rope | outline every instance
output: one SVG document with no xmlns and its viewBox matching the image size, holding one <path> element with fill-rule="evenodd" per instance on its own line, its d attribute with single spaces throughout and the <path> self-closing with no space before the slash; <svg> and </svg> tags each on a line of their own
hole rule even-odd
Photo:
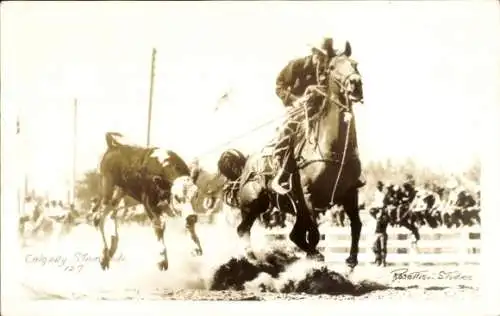
<svg viewBox="0 0 500 316">
<path fill-rule="evenodd" d="M 309 134 L 309 119 L 308 110 L 306 106 L 307 102 L 305 100 L 303 106 L 294 108 L 290 113 L 286 113 L 272 119 L 256 127 L 251 130 L 239 135 L 238 136 L 211 149 L 202 153 L 200 156 L 206 155 L 222 147 L 230 144 L 236 140 L 244 137 L 270 124 L 283 117 L 288 115 L 289 118 L 293 118 L 293 115 L 298 114 L 302 110 L 304 110 L 305 119 L 307 124 L 305 133 L 306 141 L 307 141 Z M 347 122 L 347 128 L 345 141 L 340 166 L 333 189 L 331 195 L 330 206 L 333 206 L 334 196 L 337 189 L 338 184 L 345 162 L 346 154 L 349 141 L 350 125 L 351 127 L 352 115 Z M 345 110 L 349 110 L 348 106 L 340 103 L 330 98 L 330 100 Z M 319 63 L 316 68 L 316 75 L 317 83 L 320 84 L 319 69 Z M 315 90 L 325 97 L 324 102 L 326 102 L 327 98 L 327 94 L 319 89 L 315 88 Z M 344 84 L 335 78 L 334 79 L 339 86 L 343 88 Z M 346 91 L 346 99 L 348 103 L 349 101 Z M 292 205 L 294 204 L 292 199 Z M 350 114 L 350 112 L 346 112 Z"/>
<path fill-rule="evenodd" d="M 306 126 L 305 127 L 305 134 L 306 140 L 309 140 L 309 127 L 310 127 L 308 111 L 307 104 L 307 102 L 304 102 L 302 105 L 304 109 L 305 121 Z"/>
<path fill-rule="evenodd" d="M 299 113 L 302 109 L 299 105 L 299 107 L 294 108 L 291 112 L 282 114 L 260 125 L 225 142 L 213 147 L 210 149 L 201 153 L 196 157 L 201 157 L 209 154 L 234 142 L 239 139 L 244 138 L 244 137 L 253 133 L 277 121 L 277 120 L 287 116 L 291 117 L 296 114 L 300 114 Z M 320 67 L 319 62 L 316 67 L 316 78 L 318 85 L 320 82 Z M 326 94 L 318 89 L 314 89 L 321 94 L 326 97 Z M 306 118 L 308 117 L 307 109 L 304 105 Z M 307 104 L 307 99 L 304 99 L 304 104 Z M 305 132 L 308 134 L 308 131 Z"/>
<path fill-rule="evenodd" d="M 338 183 L 345 163 L 345 159 L 348 145 L 349 141 L 350 128 L 352 119 L 352 115 L 349 119 L 347 123 L 347 127 L 345 141 L 343 150 L 342 155 L 342 157 L 339 170 L 336 179 L 331 195 L 330 206 L 334 206 L 334 195 L 337 189 Z M 347 97 L 346 95 L 346 100 L 348 100 Z M 349 114 L 351 113 L 347 112 L 345 112 Z"/>
<path fill-rule="evenodd" d="M 239 139 L 241 139 L 277 121 L 282 118 L 287 116 L 291 116 L 299 113 L 302 109 L 301 107 L 296 107 L 298 108 L 293 108 L 293 110 L 288 113 L 281 114 L 261 124 L 256 127 L 241 134 L 225 142 L 213 147 L 210 149 L 201 153 L 201 154 L 197 155 L 197 157 L 201 157 L 209 154 L 234 142 Z"/>
</svg>

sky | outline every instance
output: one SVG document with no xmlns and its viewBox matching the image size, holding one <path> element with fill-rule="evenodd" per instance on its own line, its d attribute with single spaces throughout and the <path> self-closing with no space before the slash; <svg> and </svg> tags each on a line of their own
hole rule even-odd
<svg viewBox="0 0 500 316">
<path fill-rule="evenodd" d="M 208 2 L 200 3 L 178 2 L 117 2 L 107 3 L 85 2 L 18 2 L 2 4 L 1 86 L 2 123 L 20 118 L 21 132 L 17 139 L 17 164 L 27 172 L 30 186 L 42 191 L 59 191 L 71 180 L 73 132 L 73 102 L 77 98 L 77 174 L 96 167 L 105 149 L 104 134 L 108 131 L 122 132 L 130 142 L 145 145 L 146 139 L 151 53 L 153 47 L 157 48 L 151 134 L 151 144 L 176 150 L 188 161 L 196 156 L 211 167 L 222 150 L 232 146 L 248 152 L 257 150 L 272 137 L 279 120 L 256 132 L 246 134 L 249 130 L 283 114 L 283 107 L 274 92 L 276 75 L 289 60 L 309 53 L 307 45 L 324 36 L 332 36 L 338 49 L 349 39 L 364 82 L 365 103 L 355 108 L 362 162 L 387 159 L 400 160 L 411 157 L 423 166 L 457 172 L 466 168 L 479 157 L 483 109 L 499 102 L 494 92 L 500 81 L 499 8 L 496 1 L 355 2 Z M 217 112 L 213 111 L 218 99 L 230 89 L 229 98 Z M 224 144 L 241 134 L 248 135 L 230 144 Z"/>
</svg>

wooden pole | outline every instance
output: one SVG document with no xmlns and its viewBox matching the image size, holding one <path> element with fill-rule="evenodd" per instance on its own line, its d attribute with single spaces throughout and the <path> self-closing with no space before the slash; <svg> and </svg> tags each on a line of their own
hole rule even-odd
<svg viewBox="0 0 500 316">
<path fill-rule="evenodd" d="M 150 145 L 151 123 L 152 109 L 153 100 L 154 86 L 155 71 L 156 55 L 156 49 L 154 48 L 153 47 L 152 54 L 151 64 L 150 79 L 149 101 L 148 108 L 148 112 L 147 131 L 147 135 L 146 146 L 149 147 Z"/>
</svg>

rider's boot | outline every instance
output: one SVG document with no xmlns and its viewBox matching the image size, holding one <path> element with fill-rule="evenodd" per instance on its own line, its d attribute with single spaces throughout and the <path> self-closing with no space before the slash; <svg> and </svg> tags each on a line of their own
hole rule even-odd
<svg viewBox="0 0 500 316">
<path fill-rule="evenodd" d="M 292 174 L 286 170 L 285 166 L 283 162 L 284 158 L 280 155 L 279 154 L 276 158 L 276 161 L 277 159 L 279 165 L 279 169 L 277 173 L 271 182 L 271 189 L 275 191 L 277 193 L 281 195 L 285 195 L 291 191 L 291 178 Z"/>
<path fill-rule="evenodd" d="M 291 191 L 291 173 L 287 171 L 286 165 L 289 159 L 287 157 L 291 154 L 287 154 L 290 150 L 292 128 L 293 122 L 288 121 L 282 131 L 281 137 L 275 147 L 273 157 L 274 155 L 274 162 L 277 167 L 276 169 L 278 170 L 270 185 L 271 189 L 280 195 L 284 195 Z"/>
</svg>

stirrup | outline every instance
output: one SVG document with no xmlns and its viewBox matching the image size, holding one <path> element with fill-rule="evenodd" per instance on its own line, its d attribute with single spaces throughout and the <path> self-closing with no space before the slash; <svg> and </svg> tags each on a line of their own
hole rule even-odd
<svg viewBox="0 0 500 316">
<path fill-rule="evenodd" d="M 289 189 L 284 188 L 279 182 L 280 177 L 281 179 L 281 174 L 279 174 L 275 176 L 270 185 L 272 190 L 281 195 L 285 195 L 291 191 L 291 184 Z M 288 180 L 286 183 L 290 184 L 291 177 L 291 173 Z"/>
<path fill-rule="evenodd" d="M 287 189 L 283 188 L 284 187 L 280 185 L 277 180 L 273 180 L 271 184 L 271 189 L 277 193 L 281 195 L 285 195 L 291 191 L 291 189 Z"/>
</svg>

